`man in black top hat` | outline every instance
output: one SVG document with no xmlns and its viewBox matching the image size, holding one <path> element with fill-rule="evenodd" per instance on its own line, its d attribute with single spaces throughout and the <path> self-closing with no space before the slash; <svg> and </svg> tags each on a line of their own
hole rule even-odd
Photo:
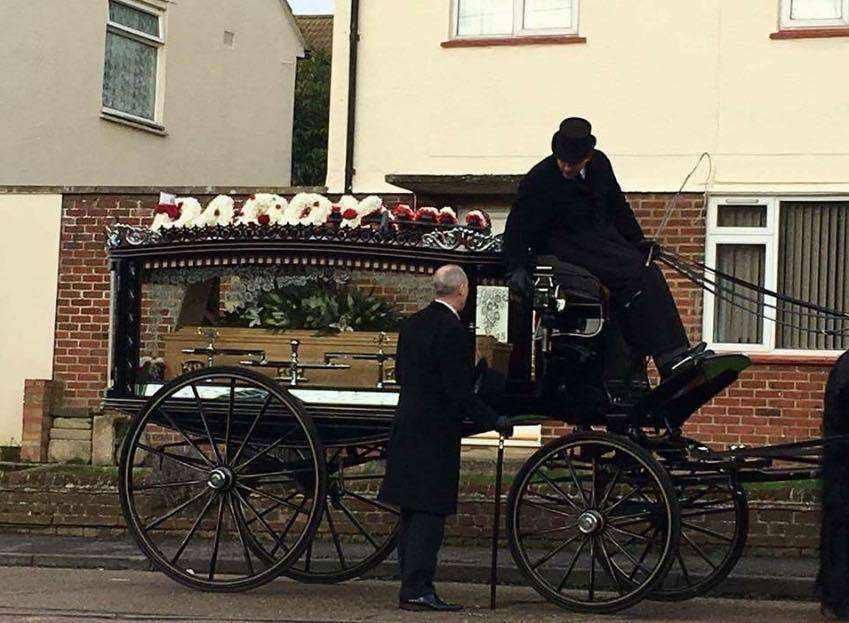
<svg viewBox="0 0 849 623">
<path fill-rule="evenodd" d="M 607 156 L 595 148 L 596 139 L 587 120 L 573 117 L 563 121 L 552 139 L 552 154 L 533 167 L 519 185 L 518 196 L 508 217 L 504 237 L 504 247 L 510 290 L 523 294 L 531 290 L 527 269 L 532 255 L 548 253 L 563 261 L 583 267 L 596 276 L 610 291 L 612 301 L 621 313 L 622 330 L 630 346 L 640 355 L 652 355 L 663 379 L 704 352 L 704 343 L 691 349 L 676 306 L 663 274 L 650 260 L 660 250 L 656 242 L 646 238 L 617 181 Z"/>
</svg>

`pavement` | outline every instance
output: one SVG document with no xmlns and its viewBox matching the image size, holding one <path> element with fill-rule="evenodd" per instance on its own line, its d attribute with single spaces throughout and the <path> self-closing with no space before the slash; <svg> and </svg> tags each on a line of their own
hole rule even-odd
<svg viewBox="0 0 849 623">
<path fill-rule="evenodd" d="M 472 622 L 503 623 L 637 622 L 644 623 L 805 623 L 819 620 L 817 604 L 810 602 L 749 600 L 701 599 L 681 603 L 644 602 L 625 612 L 603 616 L 570 613 L 546 602 L 530 588 L 518 586 L 501 587 L 495 611 L 488 609 L 489 587 L 480 584 L 443 582 L 438 585 L 442 597 L 466 605 L 464 612 L 447 614 L 409 613 L 397 609 L 397 582 L 362 580 L 336 585 L 307 585 L 281 579 L 249 593 L 205 593 L 188 590 L 159 574 L 138 571 L 114 570 L 0 567 L 0 622 L 47 623 L 76 623 L 81 621 L 146 622 L 192 622 L 215 623 L 227 621 L 297 623 L 364 623 L 438 621 L 446 623 Z"/>
<path fill-rule="evenodd" d="M 84 569 L 118 571 L 152 571 L 151 566 L 131 539 L 111 540 L 81 537 L 44 536 L 9 534 L 0 534 L 0 566 Z M 716 596 L 737 598 L 813 600 L 817 561 L 810 559 L 785 559 L 750 557 L 741 559 L 730 577 L 711 594 Z M 444 547 L 440 554 L 439 580 L 445 582 L 488 584 L 490 571 L 490 552 L 488 548 L 476 547 Z M 501 550 L 499 554 L 499 580 L 501 584 L 511 586 L 525 586 L 527 582 L 515 566 L 509 551 Z M 397 574 L 394 554 L 369 574 L 369 579 L 394 580 Z M 328 550 L 326 556 L 333 556 L 332 550 Z"/>
</svg>

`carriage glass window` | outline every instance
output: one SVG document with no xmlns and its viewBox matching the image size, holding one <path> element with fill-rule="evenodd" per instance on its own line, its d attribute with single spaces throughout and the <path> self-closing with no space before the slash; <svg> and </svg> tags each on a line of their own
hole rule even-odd
<svg viewBox="0 0 849 623">
<path fill-rule="evenodd" d="M 577 34 L 578 0 L 455 0 L 455 21 L 453 34 L 458 37 L 499 37 L 544 34 Z"/>
<path fill-rule="evenodd" d="M 849 310 L 849 200 L 811 198 L 803 200 L 777 197 L 739 200 L 717 197 L 710 200 L 705 264 L 716 269 L 715 284 L 704 293 L 704 335 L 715 346 L 754 352 L 763 351 L 811 352 L 844 350 L 849 347 L 849 324 L 763 293 L 741 287 L 737 279 L 774 291 L 781 295 L 839 311 Z"/>
<path fill-rule="evenodd" d="M 126 3 L 110 0 L 106 36 L 102 99 L 103 111 L 108 114 L 146 123 L 159 123 L 161 115 L 160 110 L 161 92 L 160 86 L 161 58 L 164 42 L 162 27 L 163 15 L 143 5 Z"/>
<path fill-rule="evenodd" d="M 849 0 L 781 0 L 781 25 L 782 29 L 805 28 L 820 28 L 825 27 L 829 28 L 845 26 L 849 28 Z"/>
</svg>

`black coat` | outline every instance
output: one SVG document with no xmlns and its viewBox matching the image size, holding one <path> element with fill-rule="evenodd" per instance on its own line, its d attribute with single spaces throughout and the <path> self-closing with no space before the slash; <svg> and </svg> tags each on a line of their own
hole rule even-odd
<svg viewBox="0 0 849 623">
<path fill-rule="evenodd" d="M 546 158 L 533 167 L 520 183 L 517 198 L 508 216 L 504 237 L 504 251 L 508 270 L 528 264 L 530 247 L 537 255 L 549 253 L 564 261 L 582 266 L 600 278 L 609 288 L 619 289 L 620 282 L 633 281 L 643 262 L 642 256 L 634 245 L 645 237 L 617 181 L 608 158 L 603 152 L 596 150 L 586 167 L 586 179 L 567 180 L 560 171 L 553 155 Z"/>
<path fill-rule="evenodd" d="M 456 513 L 458 491 L 462 426 L 463 419 L 471 419 L 479 430 L 492 430 L 497 415 L 475 395 L 472 388 L 471 340 L 458 317 L 443 304 L 434 301 L 427 307 L 409 317 L 402 325 L 397 345 L 396 378 L 401 386 L 399 401 L 388 446 L 386 473 L 378 498 L 384 502 L 406 509 L 447 515 Z"/>
<path fill-rule="evenodd" d="M 849 618 L 849 443 L 834 443 L 825 446 L 822 465 L 820 563 L 817 586 L 823 605 L 833 609 L 841 618 Z M 844 353 L 831 370 L 826 386 L 824 402 L 823 433 L 825 437 L 849 435 L 849 353 Z"/>
</svg>

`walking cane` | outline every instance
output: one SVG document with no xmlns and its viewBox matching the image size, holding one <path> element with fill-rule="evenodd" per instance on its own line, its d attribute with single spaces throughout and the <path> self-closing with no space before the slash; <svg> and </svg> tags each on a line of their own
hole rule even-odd
<svg viewBox="0 0 849 623">
<path fill-rule="evenodd" d="M 499 434 L 497 457 L 494 509 L 494 517 L 492 533 L 491 558 L 491 568 L 490 581 L 491 585 L 490 606 L 493 611 L 496 607 L 496 592 L 498 577 L 498 569 L 497 571 L 500 527 L 500 516 L 501 494 L 505 440 L 504 435 Z"/>
</svg>

